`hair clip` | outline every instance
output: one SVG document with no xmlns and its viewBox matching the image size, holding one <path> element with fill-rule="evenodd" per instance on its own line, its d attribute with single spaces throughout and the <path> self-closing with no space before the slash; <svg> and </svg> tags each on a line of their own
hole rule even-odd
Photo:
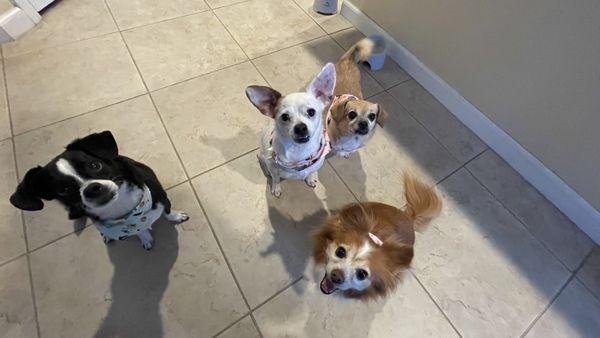
<svg viewBox="0 0 600 338">
<path fill-rule="evenodd" d="M 378 246 L 382 246 L 383 244 L 383 242 L 380 238 L 373 234 L 374 233 L 369 232 L 368 234 L 371 240 Z"/>
</svg>

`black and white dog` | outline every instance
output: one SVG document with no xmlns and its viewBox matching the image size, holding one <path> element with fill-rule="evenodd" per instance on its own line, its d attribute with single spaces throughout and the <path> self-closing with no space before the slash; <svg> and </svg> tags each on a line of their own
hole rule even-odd
<svg viewBox="0 0 600 338">
<path fill-rule="evenodd" d="M 29 170 L 9 200 L 16 208 L 32 211 L 41 210 L 44 206 L 43 200 L 58 200 L 68 209 L 69 219 L 91 218 L 100 232 L 105 243 L 135 235 L 140 239 L 144 248 L 148 250 L 152 248 L 153 239 L 150 231 L 154 222 L 163 214 L 167 220 L 179 223 L 188 220 L 188 214 L 171 210 L 171 204 L 166 193 L 155 174 L 148 166 L 118 154 L 118 149 L 115 139 L 110 131 L 98 132 L 74 141 L 67 146 L 65 151 L 56 157 L 43 167 L 38 166 Z"/>
</svg>

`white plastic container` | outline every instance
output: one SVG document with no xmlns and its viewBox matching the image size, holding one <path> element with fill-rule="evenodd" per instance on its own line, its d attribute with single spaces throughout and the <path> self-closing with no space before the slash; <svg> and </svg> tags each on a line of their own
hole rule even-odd
<svg viewBox="0 0 600 338">
<path fill-rule="evenodd" d="M 379 70 L 384 67 L 386 56 L 386 41 L 382 36 L 378 35 L 373 35 L 369 37 L 375 44 L 372 54 L 369 58 L 367 62 L 368 62 L 371 70 L 375 71 Z"/>
<path fill-rule="evenodd" d="M 338 0 L 314 0 L 313 8 L 315 12 L 326 15 L 332 15 L 336 13 L 337 12 L 338 4 Z"/>
</svg>

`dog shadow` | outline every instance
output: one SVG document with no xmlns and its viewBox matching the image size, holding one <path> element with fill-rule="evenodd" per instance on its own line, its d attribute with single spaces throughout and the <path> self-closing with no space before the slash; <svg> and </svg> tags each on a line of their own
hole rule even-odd
<svg viewBox="0 0 600 338">
<path fill-rule="evenodd" d="M 160 304 L 169 281 L 169 273 L 177 259 L 179 250 L 178 239 L 178 233 L 173 224 L 163 219 L 159 219 L 153 227 L 154 246 L 151 251 L 144 251 L 137 236 L 117 243 L 108 243 L 107 251 L 114 268 L 111 289 L 112 298 L 110 308 L 100 327 L 95 334 L 95 338 L 114 337 L 162 337 L 164 333 L 160 312 Z"/>
</svg>

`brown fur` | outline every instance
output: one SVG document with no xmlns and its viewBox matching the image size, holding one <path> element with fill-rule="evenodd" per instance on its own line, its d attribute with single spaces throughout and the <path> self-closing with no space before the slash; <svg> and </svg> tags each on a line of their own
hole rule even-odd
<svg viewBox="0 0 600 338">
<path fill-rule="evenodd" d="M 351 47 L 340 59 L 335 65 L 336 71 L 336 83 L 334 95 L 350 94 L 356 96 L 359 100 L 347 100 L 342 102 L 336 106 L 331 107 L 332 121 L 329 126 L 330 135 L 334 140 L 342 136 L 354 133 L 349 127 L 348 121 L 345 117 L 350 111 L 354 111 L 360 116 L 366 116 L 370 113 L 375 113 L 377 117 L 377 123 L 382 127 L 389 114 L 378 104 L 364 100 L 361 85 L 361 73 L 357 63 L 366 61 L 370 57 L 373 47 L 373 42 L 367 38 L 361 40 Z"/>
<path fill-rule="evenodd" d="M 362 291 L 345 290 L 343 294 L 347 297 L 365 300 L 386 296 L 389 292 L 395 289 L 402 276 L 402 272 L 409 267 L 414 254 L 413 247 L 415 240 L 415 228 L 422 228 L 440 212 L 442 205 L 441 199 L 433 189 L 409 174 L 404 175 L 405 194 L 407 202 L 406 206 L 402 209 L 381 203 L 369 202 L 361 204 L 354 203 L 345 207 L 326 221 L 325 225 L 314 234 L 314 245 L 313 256 L 316 264 L 326 264 L 328 259 L 326 249 L 330 243 L 344 243 L 349 246 L 360 247 L 370 231 L 383 241 L 383 246 L 375 246 L 369 257 L 369 267 L 371 271 L 371 286 Z"/>
</svg>

